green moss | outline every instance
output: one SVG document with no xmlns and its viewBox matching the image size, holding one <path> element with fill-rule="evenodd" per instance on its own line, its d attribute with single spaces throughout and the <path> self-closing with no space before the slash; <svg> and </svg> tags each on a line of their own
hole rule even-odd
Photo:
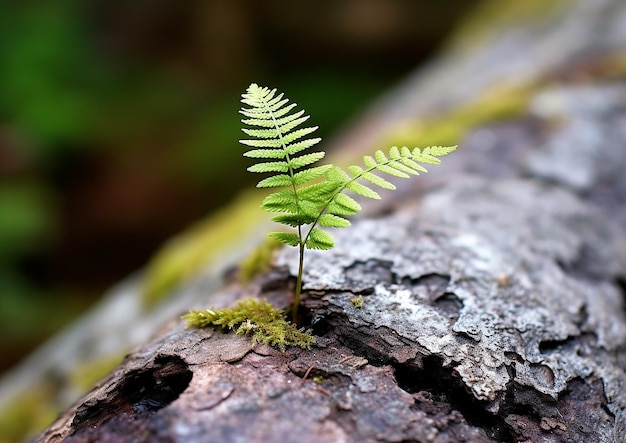
<svg viewBox="0 0 626 443">
<path fill-rule="evenodd" d="M 54 389 L 49 385 L 41 383 L 30 388 L 27 392 L 21 393 L 18 397 L 7 403 L 7 406 L 0 411 L 0 443 L 8 443 L 24 441 L 27 437 L 31 437 L 41 432 L 54 421 L 59 412 L 53 401 L 54 395 Z"/>
<path fill-rule="evenodd" d="M 239 264 L 238 279 L 243 283 L 249 282 L 253 277 L 260 273 L 267 272 L 270 268 L 273 255 L 276 250 L 283 247 L 282 243 L 270 237 L 266 237 L 262 243 L 257 247 L 244 259 Z"/>
<path fill-rule="evenodd" d="M 220 309 L 192 310 L 181 318 L 187 321 L 187 326 L 196 328 L 215 327 L 231 330 L 237 334 L 250 336 L 254 343 L 263 343 L 277 347 L 282 351 L 288 346 L 297 346 L 307 349 L 315 342 L 315 338 L 308 333 L 298 329 L 295 325 L 285 320 L 283 311 L 274 307 L 266 301 L 261 301 L 250 298 L 239 302 L 234 308 Z"/>
<path fill-rule="evenodd" d="M 355 308 L 362 308 L 364 305 L 364 300 L 361 294 L 357 296 L 352 297 L 349 299 L 352 304 L 353 304 Z"/>
<path fill-rule="evenodd" d="M 312 379 L 314 383 L 319 384 L 323 383 L 324 379 L 324 377 L 322 376 L 316 376 Z"/>
</svg>

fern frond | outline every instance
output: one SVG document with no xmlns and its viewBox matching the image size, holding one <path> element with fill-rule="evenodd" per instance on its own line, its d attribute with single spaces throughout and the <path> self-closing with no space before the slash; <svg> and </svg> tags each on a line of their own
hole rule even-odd
<svg viewBox="0 0 626 443">
<path fill-rule="evenodd" d="M 395 189 L 395 185 L 373 172 L 383 173 L 400 178 L 408 178 L 412 175 L 417 175 L 421 172 L 427 172 L 426 168 L 418 163 L 437 164 L 441 163 L 438 157 L 444 156 L 455 150 L 457 146 L 445 147 L 439 146 L 429 147 L 422 149 L 416 147 L 412 150 L 405 146 L 401 148 L 392 145 L 387 154 L 380 150 L 376 151 L 374 156 L 363 156 L 364 168 L 354 165 L 348 168 L 352 177 L 344 183 L 340 192 L 346 189 L 350 190 L 362 196 L 377 199 L 381 197 L 370 188 L 357 181 L 362 180 L 366 181 L 381 188 L 391 190 Z M 338 180 L 345 179 L 339 176 Z"/>
<path fill-rule="evenodd" d="M 365 168 L 357 165 L 348 166 L 349 175 L 335 167 L 329 169 L 326 173 L 327 180 L 335 189 L 330 197 L 322 206 L 317 218 L 312 224 L 312 228 L 305 239 L 305 246 L 313 245 L 318 246 L 315 242 L 309 242 L 317 225 L 324 227 L 344 227 L 348 225 L 343 217 L 353 215 L 361 210 L 361 206 L 353 199 L 343 192 L 348 191 L 367 198 L 380 199 L 380 195 L 369 186 L 361 182 L 364 181 L 384 189 L 391 190 L 397 188 L 393 184 L 375 173 L 382 173 L 401 178 L 408 178 L 412 175 L 417 175 L 421 172 L 427 172 L 426 168 L 422 166 L 417 162 L 436 164 L 441 161 L 436 157 L 444 156 L 455 150 L 457 146 L 451 147 L 429 147 L 422 150 L 418 148 L 411 149 L 404 147 L 391 146 L 387 155 L 381 150 L 377 150 L 373 156 L 364 156 L 363 161 Z M 325 217 L 329 215 L 336 218 Z"/>
<path fill-rule="evenodd" d="M 371 156 L 363 156 L 363 166 L 355 165 L 349 167 L 347 172 L 332 165 L 312 166 L 326 156 L 324 152 L 306 152 L 322 139 L 309 136 L 317 130 L 316 126 L 302 127 L 309 118 L 303 110 L 295 111 L 296 105 L 275 90 L 252 83 L 242 97 L 242 103 L 248 106 L 239 111 L 244 117 L 241 122 L 250 127 L 242 129 L 249 138 L 240 140 L 242 144 L 251 147 L 243 156 L 261 160 L 247 169 L 251 172 L 271 174 L 257 183 L 258 188 L 280 188 L 266 197 L 260 205 L 264 210 L 278 214 L 271 219 L 276 222 L 296 229 L 296 232 L 270 232 L 270 237 L 284 244 L 299 248 L 299 268 L 294 299 L 293 319 L 295 323 L 302 284 L 304 249 L 330 249 L 335 245 L 332 236 L 320 228 L 344 228 L 351 224 L 346 218 L 361 211 L 360 203 L 346 193 L 349 192 L 368 198 L 381 199 L 373 187 L 394 190 L 396 186 L 380 174 L 401 178 L 406 178 L 428 171 L 422 164 L 439 164 L 439 158 L 454 151 L 456 147 L 431 146 L 424 149 L 392 146 L 386 153 L 379 149 Z"/>
<path fill-rule="evenodd" d="M 275 90 L 251 84 L 246 93 L 242 94 L 242 102 L 250 107 L 239 110 L 246 118 L 241 121 L 253 128 L 243 128 L 244 133 L 251 138 L 239 141 L 245 145 L 254 148 L 243 154 L 248 157 L 265 160 L 248 167 L 249 172 L 273 174 L 257 182 L 257 187 L 286 188 L 266 197 L 261 206 L 266 210 L 284 214 L 273 218 L 279 223 L 297 227 L 306 224 L 316 217 L 319 205 L 311 195 L 315 193 L 308 183 L 322 177 L 331 166 L 310 167 L 324 157 L 324 152 L 304 153 L 310 148 L 318 143 L 321 138 L 306 138 L 317 130 L 317 126 L 301 127 L 309 118 L 303 110 L 295 111 L 296 105 Z M 285 238 L 279 235 L 284 243 Z M 289 243 L 294 239 L 288 238 Z"/>
</svg>

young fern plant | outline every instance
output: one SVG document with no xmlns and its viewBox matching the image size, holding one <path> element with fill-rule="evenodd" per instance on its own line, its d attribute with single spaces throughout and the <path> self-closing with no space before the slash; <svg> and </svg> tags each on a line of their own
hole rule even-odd
<svg viewBox="0 0 626 443">
<path fill-rule="evenodd" d="M 428 170 L 421 164 L 440 164 L 439 157 L 444 156 L 455 150 L 456 146 L 435 146 L 423 148 L 391 147 L 387 153 L 379 150 L 372 156 L 363 156 L 363 165 L 348 166 L 347 172 L 332 164 L 313 166 L 326 155 L 323 151 L 307 151 L 322 140 L 317 137 L 308 137 L 317 130 L 316 126 L 302 127 L 309 118 L 303 110 L 295 111 L 296 105 L 275 90 L 252 83 L 242 97 L 241 102 L 247 106 L 239 109 L 245 118 L 241 121 L 247 126 L 241 130 L 249 137 L 239 142 L 251 148 L 243 155 L 260 161 L 247 168 L 249 172 L 271 174 L 257 183 L 258 188 L 278 188 L 263 200 L 261 206 L 265 211 L 276 214 L 271 220 L 295 229 L 289 232 L 270 232 L 269 236 L 289 246 L 297 247 L 299 251 L 299 265 L 291 318 L 296 322 L 301 292 L 305 249 L 327 250 L 334 247 L 333 236 L 320 228 L 343 228 L 351 225 L 346 217 L 354 215 L 362 208 L 347 192 L 369 198 L 380 199 L 380 195 L 373 189 L 371 185 L 386 189 L 396 189 L 391 182 L 377 174 L 385 174 L 400 178 L 407 178 Z"/>
</svg>

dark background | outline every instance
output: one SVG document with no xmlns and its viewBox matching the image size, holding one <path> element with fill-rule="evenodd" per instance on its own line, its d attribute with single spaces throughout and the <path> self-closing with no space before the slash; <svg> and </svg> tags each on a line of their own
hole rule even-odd
<svg viewBox="0 0 626 443">
<path fill-rule="evenodd" d="M 251 81 L 278 88 L 312 115 L 322 137 L 329 135 L 363 106 L 436 53 L 457 24 L 479 0 L 319 0 L 315 1 L 205 0 L 188 1 L 158 0 L 26 1 L 0 3 L 0 337 L 0 373 L 94 302 L 108 287 L 143 266 L 163 241 L 229 200 L 240 187 L 253 184 L 239 145 L 239 96 Z"/>
</svg>

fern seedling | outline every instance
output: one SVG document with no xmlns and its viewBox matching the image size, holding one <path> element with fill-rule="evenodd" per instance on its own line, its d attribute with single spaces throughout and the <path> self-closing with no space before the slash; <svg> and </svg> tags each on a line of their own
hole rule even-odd
<svg viewBox="0 0 626 443">
<path fill-rule="evenodd" d="M 444 156 L 455 150 L 456 146 L 445 147 L 433 146 L 425 149 L 392 146 L 387 153 L 379 150 L 372 156 L 363 156 L 363 166 L 354 165 L 347 168 L 347 172 L 332 164 L 313 166 L 326 155 L 323 151 L 308 152 L 322 139 L 309 136 L 317 130 L 316 126 L 302 127 L 309 117 L 303 110 L 295 111 L 296 105 L 275 90 L 252 83 L 242 97 L 242 103 L 247 106 L 239 109 L 245 118 L 241 121 L 248 127 L 242 129 L 249 139 L 239 140 L 242 144 L 252 148 L 243 155 L 260 161 L 247 169 L 251 172 L 271 174 L 257 183 L 259 188 L 279 188 L 264 199 L 261 206 L 265 211 L 276 214 L 272 220 L 296 230 L 289 232 L 270 232 L 269 236 L 289 246 L 297 247 L 299 251 L 299 265 L 292 311 L 295 324 L 301 295 L 305 249 L 327 250 L 334 247 L 333 237 L 321 228 L 343 228 L 351 225 L 346 217 L 354 215 L 362 209 L 359 203 L 348 195 L 348 191 L 367 198 L 379 199 L 380 195 L 373 189 L 372 185 L 385 189 L 396 189 L 393 184 L 378 174 L 382 173 L 401 178 L 406 178 L 427 171 L 423 164 L 440 164 L 439 157 Z"/>
</svg>

